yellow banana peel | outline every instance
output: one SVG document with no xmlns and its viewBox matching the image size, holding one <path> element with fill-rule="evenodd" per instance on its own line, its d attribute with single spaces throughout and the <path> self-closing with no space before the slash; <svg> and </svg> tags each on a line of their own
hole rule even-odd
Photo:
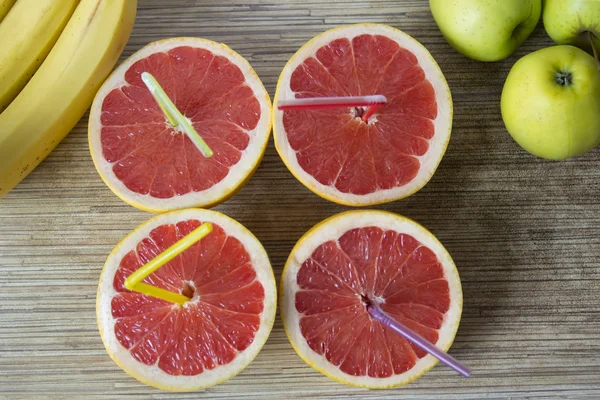
<svg viewBox="0 0 600 400">
<path fill-rule="evenodd" d="M 0 25 L 0 87 L 0 112 L 2 112 L 19 93 L 42 63 L 59 37 L 77 5 L 78 0 L 20 0 L 12 9 Z"/>
<path fill-rule="evenodd" d="M 46 59 L 23 90 L 0 116 L 0 199 L 33 170 L 72 129 L 90 106 L 95 94 L 116 63 L 130 35 L 134 23 L 138 0 L 81 0 L 61 35 Z"/>
</svg>

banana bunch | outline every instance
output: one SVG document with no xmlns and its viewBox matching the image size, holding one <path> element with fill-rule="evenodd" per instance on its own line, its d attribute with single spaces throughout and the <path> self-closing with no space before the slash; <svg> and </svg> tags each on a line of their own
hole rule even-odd
<svg viewBox="0 0 600 400">
<path fill-rule="evenodd" d="M 8 13 L 16 1 L 17 0 L 0 0 L 0 23 Z"/>
<path fill-rule="evenodd" d="M 72 14 L 78 2 L 77 0 L 21 0 L 12 7 L 10 13 L 0 25 L 0 83 L 0 112 L 2 112 L 19 93 L 44 60 L 54 45 Z"/>
<path fill-rule="evenodd" d="M 76 124 L 90 105 L 97 91 L 116 63 L 131 33 L 137 8 L 137 0 L 18 0 L 0 24 L 0 111 L 4 99 L 9 105 L 0 115 L 0 199 L 39 164 Z M 14 1 L 0 0 L 0 18 L 5 3 L 9 9 Z M 9 40 L 2 32 L 11 32 Z M 5 40 L 19 45 L 3 44 Z"/>
</svg>

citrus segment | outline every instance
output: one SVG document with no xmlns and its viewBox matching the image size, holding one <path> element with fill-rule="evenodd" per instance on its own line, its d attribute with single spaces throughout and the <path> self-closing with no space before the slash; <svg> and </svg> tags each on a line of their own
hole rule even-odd
<svg viewBox="0 0 600 400">
<path fill-rule="evenodd" d="M 361 24 L 334 29 L 321 34 L 302 47 L 286 65 L 280 77 L 275 98 L 276 107 L 279 100 L 297 98 L 372 95 L 385 95 L 388 103 L 366 122 L 361 119 L 366 110 L 362 107 L 327 110 L 274 110 L 274 128 L 276 147 L 286 165 L 299 180 L 316 193 L 330 200 L 346 205 L 370 205 L 406 197 L 423 187 L 432 176 L 444 153 L 449 139 L 452 119 L 452 103 L 449 89 L 439 68 L 426 49 L 409 36 L 395 29 L 383 25 Z"/>
<path fill-rule="evenodd" d="M 153 42 L 133 55 L 110 76 L 97 95 L 90 117 L 90 147 L 95 164 L 102 177 L 117 195 L 137 207 L 154 211 L 162 211 L 193 206 L 207 206 L 220 202 L 230 195 L 249 177 L 262 157 L 270 131 L 270 100 L 262 84 L 246 60 L 225 46 L 204 39 L 182 38 Z M 180 127 L 173 127 L 140 77 L 145 72 L 153 76 L 177 108 L 190 122 L 214 153 L 212 157 L 205 157 Z"/>
<path fill-rule="evenodd" d="M 446 351 L 451 345 L 459 323 L 462 304 L 460 281 L 451 258 L 436 238 L 415 222 L 391 213 L 375 211 L 354 211 L 335 216 L 314 227 L 296 244 L 286 264 L 282 277 L 281 308 L 286 332 L 298 354 L 316 369 L 335 379 L 351 385 L 378 388 L 397 386 L 414 380 L 435 365 L 437 360 L 372 318 L 365 307 L 369 303 L 377 303 L 384 312 Z"/>
<path fill-rule="evenodd" d="M 234 375 L 243 369 L 259 351 L 266 339 L 272 326 L 275 310 L 275 284 L 268 258 L 257 240 L 239 224 L 218 213 L 202 210 L 186 210 L 157 217 L 138 228 L 118 245 L 108 258 L 102 273 L 98 296 L 98 320 L 102 338 L 111 357 L 127 372 L 141 381 L 160 388 L 179 391 L 194 390 L 211 386 Z M 129 275 L 195 229 L 205 222 L 210 222 L 214 225 L 211 233 L 143 280 L 144 283 L 188 296 L 190 300 L 182 306 L 126 289 L 123 282 Z"/>
</svg>

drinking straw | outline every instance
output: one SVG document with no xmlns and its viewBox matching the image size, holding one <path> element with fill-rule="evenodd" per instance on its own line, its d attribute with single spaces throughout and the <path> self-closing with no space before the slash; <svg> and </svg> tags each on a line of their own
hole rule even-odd
<svg viewBox="0 0 600 400">
<path fill-rule="evenodd" d="M 385 314 L 378 305 L 370 304 L 367 304 L 367 309 L 371 316 L 385 326 L 391 329 L 411 342 L 463 376 L 468 378 L 471 374 L 470 369 L 463 365 L 451 356 L 441 350 L 417 333 L 413 331 L 404 325 Z"/>
<path fill-rule="evenodd" d="M 149 72 L 144 72 L 140 75 L 142 80 L 158 104 L 170 123 L 175 128 L 180 127 L 203 155 L 204 157 L 208 158 L 212 156 L 213 152 L 207 144 L 194 128 L 188 119 L 182 115 L 155 78 Z"/>
<path fill-rule="evenodd" d="M 364 122 L 368 122 L 371 117 L 372 116 L 383 107 L 383 104 L 377 104 L 375 105 L 369 106 L 364 113 L 362 117 L 362 119 Z"/>
<path fill-rule="evenodd" d="M 388 102 L 384 95 L 369 95 L 367 96 L 354 96 L 332 97 L 305 98 L 282 100 L 278 104 L 278 109 L 283 111 L 288 110 L 321 109 L 355 107 L 368 107 L 362 117 L 363 121 L 368 122 L 369 118 L 384 105 Z"/>
<path fill-rule="evenodd" d="M 203 224 L 178 241 L 127 277 L 124 283 L 124 287 L 129 290 L 137 292 L 177 304 L 182 305 L 190 299 L 186 296 L 149 285 L 141 282 L 145 278 L 160 268 L 187 249 L 209 234 L 213 228 L 212 224 L 207 222 Z"/>
</svg>

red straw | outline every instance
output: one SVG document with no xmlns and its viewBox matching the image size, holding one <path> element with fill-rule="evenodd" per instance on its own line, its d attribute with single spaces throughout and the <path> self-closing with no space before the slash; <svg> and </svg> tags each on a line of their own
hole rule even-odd
<svg viewBox="0 0 600 400">
<path fill-rule="evenodd" d="M 371 117 L 372 116 L 383 107 L 383 104 L 377 104 L 375 105 L 369 106 L 365 112 L 362 117 L 362 119 L 364 122 L 368 122 Z"/>
<path fill-rule="evenodd" d="M 334 108 L 357 107 L 368 107 L 362 117 L 363 121 L 368 122 L 369 118 L 375 114 L 381 107 L 387 103 L 386 97 L 382 95 L 370 95 L 366 96 L 356 96 L 305 98 L 284 100 L 279 101 L 278 105 L 278 109 L 283 111 L 288 110 L 324 109 Z"/>
<path fill-rule="evenodd" d="M 441 350 L 420 335 L 399 322 L 390 317 L 382 311 L 380 307 L 372 304 L 368 304 L 367 309 L 371 316 L 385 326 L 393 330 L 417 346 L 442 362 L 460 374 L 465 377 L 469 377 L 471 374 L 470 370 L 451 356 Z"/>
</svg>

